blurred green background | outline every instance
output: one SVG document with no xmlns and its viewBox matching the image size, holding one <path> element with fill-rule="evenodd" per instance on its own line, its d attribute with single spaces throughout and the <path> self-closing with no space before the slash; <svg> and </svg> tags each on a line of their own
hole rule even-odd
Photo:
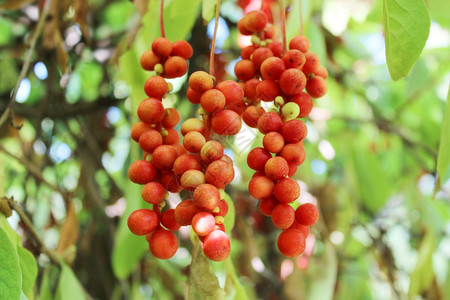
<svg viewBox="0 0 450 300">
<path fill-rule="evenodd" d="M 261 145 L 262 136 L 247 127 L 236 137 L 226 141 L 235 164 L 236 178 L 226 191 L 235 204 L 226 221 L 234 224 L 231 233 L 232 255 L 225 263 L 208 263 L 189 237 L 189 229 L 180 232 L 180 249 L 172 260 L 162 261 L 152 258 L 145 239 L 133 236 L 125 224 L 130 211 L 149 205 L 140 198 L 140 188 L 127 179 L 128 165 L 142 155 L 136 143 L 131 143 L 130 126 L 138 120 L 135 112 L 138 103 L 145 98 L 143 84 L 152 73 L 140 69 L 139 57 L 159 34 L 159 1 L 52 0 L 46 7 L 45 1 L 0 1 L 0 113 L 5 111 L 22 68 L 42 9 L 49 9 L 48 16 L 31 57 L 29 71 L 21 82 L 13 108 L 16 124 L 24 124 L 19 131 L 6 122 L 0 128 L 0 197 L 14 198 L 25 212 L 42 241 L 61 261 L 50 260 L 15 211 L 7 220 L 0 214 L 0 227 L 14 247 L 21 266 L 5 274 L 0 269 L 0 280 L 9 289 L 0 289 L 2 299 L 89 299 L 444 299 L 450 299 L 450 111 L 448 101 L 450 74 L 450 2 L 443 0 L 430 0 L 423 11 L 431 20 L 429 34 L 423 51 L 407 77 L 392 81 L 386 62 L 383 11 L 387 4 L 405 4 L 413 9 L 424 1 L 341 0 L 303 1 L 304 31 L 329 73 L 327 95 L 315 101 L 314 109 L 307 119 L 308 135 L 305 145 L 307 157 L 294 178 L 300 181 L 302 192 L 299 203 L 311 202 L 319 205 L 321 216 L 318 224 L 312 227 L 305 254 L 297 259 L 286 259 L 275 249 L 278 230 L 258 210 L 258 203 L 248 194 L 247 185 L 252 173 L 246 164 L 246 154 L 250 149 Z M 213 27 L 214 1 L 166 0 L 164 10 L 166 36 L 172 41 L 186 38 L 195 50 L 189 65 L 189 74 L 197 70 L 208 70 L 209 50 Z M 260 1 L 223 1 L 221 6 L 216 55 L 217 76 L 222 79 L 233 79 L 233 68 L 240 54 L 236 22 L 243 16 L 243 9 L 259 8 Z M 173 80 L 174 90 L 164 101 L 165 106 L 178 108 L 183 119 L 196 116 L 197 110 L 185 97 L 187 76 Z M 299 33 L 299 3 L 286 0 L 288 10 L 287 31 L 288 40 Z M 17 295 L 12 292 L 15 282 L 5 280 L 22 275 Z M 278 2 L 266 0 L 276 16 L 280 9 Z M 6 238 L 0 234 L 0 240 L 7 244 Z"/>
</svg>

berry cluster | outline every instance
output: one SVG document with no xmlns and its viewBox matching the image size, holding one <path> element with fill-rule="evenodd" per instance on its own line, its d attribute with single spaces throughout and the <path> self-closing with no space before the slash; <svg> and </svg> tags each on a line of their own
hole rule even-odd
<svg viewBox="0 0 450 300">
<path fill-rule="evenodd" d="M 163 108 L 162 99 L 171 89 L 165 79 L 184 75 L 187 70 L 186 60 L 192 56 L 192 48 L 186 41 L 177 41 L 172 44 L 167 38 L 158 38 L 152 44 L 152 50 L 145 51 L 141 58 L 141 66 L 146 70 L 155 70 L 158 75 L 150 77 L 145 84 L 144 89 L 149 98 L 144 100 L 139 104 L 137 112 L 140 122 L 134 124 L 131 130 L 131 136 L 144 152 L 144 159 L 133 162 L 127 174 L 132 182 L 144 185 L 141 193 L 143 200 L 153 205 L 153 209 L 140 209 L 133 212 L 128 219 L 128 227 L 135 235 L 145 235 L 153 255 L 161 259 L 167 259 L 173 256 L 178 248 L 178 240 L 173 231 L 179 230 L 181 226 L 191 225 L 193 230 L 202 242 L 203 251 L 208 258 L 214 261 L 222 261 L 228 257 L 231 249 L 229 240 L 223 224 L 229 206 L 223 198 L 223 190 L 234 178 L 233 162 L 224 152 L 224 148 L 218 141 L 210 140 L 211 130 L 221 135 L 233 135 L 239 132 L 242 123 L 239 115 L 234 111 L 236 99 L 235 94 L 236 86 L 241 89 L 241 99 L 243 103 L 243 91 L 237 83 L 225 81 L 215 86 L 214 76 L 202 71 L 194 72 L 189 78 L 189 88 L 187 95 L 190 100 L 201 104 L 204 120 L 193 118 L 187 119 L 181 124 L 180 131 L 184 138 L 181 144 L 179 133 L 173 128 L 180 122 L 180 115 L 175 108 Z M 189 192 L 192 197 L 182 201 L 174 208 L 167 208 L 165 201 L 170 193 L 180 193 L 183 189 Z"/>
<path fill-rule="evenodd" d="M 309 51 L 310 45 L 309 40 L 303 36 L 297 36 L 289 42 L 289 51 L 284 51 L 282 42 L 273 40 L 274 34 L 273 25 L 269 23 L 264 11 L 252 11 L 241 19 L 238 23 L 239 32 L 244 35 L 252 35 L 252 44 L 241 51 L 242 60 L 235 65 L 235 76 L 244 83 L 244 94 L 247 100 L 247 106 L 242 116 L 245 123 L 250 127 L 256 128 L 264 135 L 263 146 L 251 150 L 247 158 L 248 167 L 256 171 L 249 184 L 249 192 L 255 198 L 260 200 L 260 209 L 263 215 L 271 216 L 274 225 L 283 230 L 278 239 L 278 248 L 283 255 L 290 257 L 300 256 L 305 248 L 305 240 L 309 232 L 309 227 L 318 220 L 318 210 L 314 205 L 307 203 L 300 206 L 295 210 L 291 205 L 300 195 L 300 187 L 297 181 L 291 178 L 305 159 L 303 142 L 307 134 L 307 127 L 301 119 L 309 116 L 313 106 L 313 98 L 323 97 L 327 90 L 325 79 L 328 75 L 326 69 L 321 65 L 317 54 Z M 261 106 L 261 102 L 273 102 L 275 108 L 267 111 Z"/>
</svg>

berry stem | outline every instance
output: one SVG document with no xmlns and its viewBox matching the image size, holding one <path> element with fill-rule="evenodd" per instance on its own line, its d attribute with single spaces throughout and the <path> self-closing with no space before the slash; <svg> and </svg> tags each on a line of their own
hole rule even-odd
<svg viewBox="0 0 450 300">
<path fill-rule="evenodd" d="M 214 66 L 215 60 L 215 47 L 216 37 L 219 19 L 220 13 L 220 0 L 217 0 L 216 6 L 215 23 L 213 36 L 211 44 L 210 59 L 210 68 L 209 73 L 213 76 L 215 76 L 215 70 Z"/>
<path fill-rule="evenodd" d="M 164 18 L 163 14 L 164 10 L 164 0 L 160 0 L 160 25 L 161 37 L 165 37 L 164 24 Z"/>
<path fill-rule="evenodd" d="M 299 4 L 300 18 L 300 35 L 303 35 L 303 15 L 302 2 L 303 1 L 299 0 Z"/>
<path fill-rule="evenodd" d="M 261 0 L 261 5 L 260 10 L 264 11 L 262 10 L 264 10 L 264 6 L 265 2 L 264 0 Z"/>
<path fill-rule="evenodd" d="M 282 49 L 282 53 L 285 53 L 286 51 L 286 9 L 285 0 L 281 0 L 281 13 L 282 31 L 282 39 L 283 39 L 282 43 L 283 47 Z"/>
</svg>

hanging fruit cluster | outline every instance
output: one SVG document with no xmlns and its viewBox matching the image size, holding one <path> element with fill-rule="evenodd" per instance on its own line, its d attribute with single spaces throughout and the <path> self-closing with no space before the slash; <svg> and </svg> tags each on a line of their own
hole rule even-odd
<svg viewBox="0 0 450 300">
<path fill-rule="evenodd" d="M 271 216 L 274 225 L 283 230 L 278 238 L 278 247 L 283 256 L 294 257 L 303 253 L 309 229 L 318 219 L 318 209 L 308 202 L 295 209 L 290 205 L 300 197 L 300 187 L 297 181 L 291 178 L 305 159 L 303 142 L 307 134 L 306 124 L 300 119 L 308 116 L 312 109 L 313 99 L 325 95 L 327 71 L 321 66 L 317 55 L 309 51 L 309 40 L 301 35 L 291 40 L 287 52 L 285 42 L 276 41 L 274 28 L 263 11 L 255 10 L 244 16 L 238 23 L 239 32 L 244 35 L 252 35 L 252 45 L 242 49 L 241 60 L 235 65 L 235 74 L 239 82 L 228 80 L 217 83 L 214 76 L 214 37 L 211 49 L 210 72 L 196 71 L 189 78 L 187 97 L 191 103 L 200 105 L 199 113 L 203 119 L 189 118 L 182 123 L 180 129 L 183 139 L 181 143 L 179 133 L 174 128 L 180 121 L 180 114 L 175 108 L 164 108 L 162 100 L 172 87 L 164 79 L 183 76 L 187 71 L 188 65 L 186 61 L 193 55 L 192 47 L 185 41 L 171 42 L 163 36 L 154 40 L 151 49 L 142 54 L 140 62 L 144 70 L 155 71 L 157 75 L 150 77 L 143 87 L 148 97 L 139 104 L 137 112 L 140 121 L 133 125 L 130 135 L 143 151 L 143 159 L 133 162 L 127 174 L 132 182 L 143 185 L 142 200 L 154 205 L 152 209 L 138 209 L 128 217 L 128 226 L 133 234 L 146 236 L 152 255 L 161 259 L 167 259 L 173 256 L 178 248 L 178 239 L 174 233 L 182 226 L 191 226 L 202 243 L 203 252 L 212 261 L 222 261 L 230 255 L 230 241 L 223 224 L 229 206 L 224 199 L 224 189 L 234 178 L 233 160 L 224 153 L 224 147 L 219 141 L 221 136 L 229 136 L 239 133 L 243 121 L 249 126 L 258 129 L 264 136 L 262 146 L 251 150 L 247 160 L 249 167 L 256 171 L 249 184 L 248 191 L 253 197 L 260 200 L 260 211 L 267 216 Z M 177 193 L 186 190 L 191 197 L 182 201 L 174 208 L 166 207 L 168 192 Z M 273 103 L 273 108 L 267 110 L 261 107 L 261 102 Z"/>
</svg>

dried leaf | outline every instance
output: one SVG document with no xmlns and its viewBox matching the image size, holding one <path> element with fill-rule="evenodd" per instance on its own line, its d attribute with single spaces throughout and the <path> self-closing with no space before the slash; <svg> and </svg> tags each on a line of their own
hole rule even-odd
<svg viewBox="0 0 450 300">
<path fill-rule="evenodd" d="M 67 210 L 67 215 L 65 220 L 61 228 L 60 232 L 60 236 L 56 250 L 57 252 L 61 254 L 70 247 L 76 244 L 79 235 L 78 224 L 77 218 L 74 205 L 70 202 L 69 206 Z"/>
<path fill-rule="evenodd" d="M 80 28 L 84 37 L 88 40 L 89 38 L 89 29 L 87 21 L 87 13 L 88 15 L 89 8 L 87 0 L 75 0 L 73 4 L 74 14 L 74 18 L 76 22 L 80 25 Z"/>
</svg>

